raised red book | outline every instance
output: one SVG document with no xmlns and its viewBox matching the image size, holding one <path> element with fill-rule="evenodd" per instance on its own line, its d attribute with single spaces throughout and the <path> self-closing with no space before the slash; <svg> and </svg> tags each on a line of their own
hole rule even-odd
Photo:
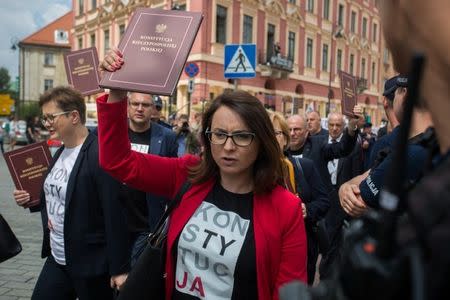
<svg viewBox="0 0 450 300">
<path fill-rule="evenodd" d="M 192 12 L 143 8 L 137 8 L 118 47 L 124 55 L 124 64 L 121 69 L 115 72 L 106 72 L 100 82 L 100 86 L 104 88 L 110 88 L 162 95 L 172 95 L 174 91 L 194 41 L 203 17 L 200 12 Z"/>
<path fill-rule="evenodd" d="M 46 174 L 52 158 L 46 142 L 40 142 L 22 147 L 22 148 L 4 153 L 4 158 L 9 169 L 12 178 L 15 185 L 18 190 L 25 190 L 30 194 L 31 206 L 35 206 L 39 204 L 40 194 Z"/>
<path fill-rule="evenodd" d="M 68 83 L 85 96 L 101 92 L 104 90 L 99 87 L 99 81 L 100 79 L 98 69 L 98 57 L 96 47 L 92 47 L 70 52 L 64 54 L 64 61 Z"/>
<path fill-rule="evenodd" d="M 350 74 L 340 71 L 339 75 L 340 75 L 341 86 L 342 100 L 341 102 L 342 114 L 346 115 L 350 117 L 354 117 L 353 109 L 357 103 L 356 80 L 356 78 Z"/>
</svg>

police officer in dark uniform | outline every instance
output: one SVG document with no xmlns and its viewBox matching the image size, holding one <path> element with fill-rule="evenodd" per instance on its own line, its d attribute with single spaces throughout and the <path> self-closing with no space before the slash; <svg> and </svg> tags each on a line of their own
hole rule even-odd
<svg viewBox="0 0 450 300">
<path fill-rule="evenodd" d="M 363 174 L 354 178 L 348 182 L 343 184 L 339 190 L 339 197 L 341 205 L 345 212 L 354 217 L 360 216 L 367 211 L 368 207 L 377 208 L 379 207 L 378 199 L 382 188 L 387 171 L 392 162 L 393 157 L 392 153 L 388 153 L 383 156 L 378 157 L 371 169 Z M 420 142 L 426 129 L 432 126 L 431 115 L 424 107 L 420 105 L 414 109 L 413 116 L 413 122 L 407 149 L 407 168 L 406 172 L 408 181 L 413 184 L 419 180 L 426 163 L 428 155 L 428 151 Z M 394 110 L 398 119 L 401 120 L 403 111 L 403 103 L 406 96 L 408 84 L 408 79 L 405 75 L 397 77 L 394 104 Z"/>
</svg>

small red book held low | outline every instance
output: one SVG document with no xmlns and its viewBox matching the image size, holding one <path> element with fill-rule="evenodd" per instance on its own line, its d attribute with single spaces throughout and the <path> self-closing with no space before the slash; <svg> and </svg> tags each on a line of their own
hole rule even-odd
<svg viewBox="0 0 450 300">
<path fill-rule="evenodd" d="M 39 204 L 41 190 L 50 164 L 52 160 L 52 158 L 46 142 L 40 142 L 25 146 L 22 148 L 4 153 L 4 157 L 15 186 L 19 190 L 26 190 L 30 195 L 31 207 L 35 206 Z"/>
</svg>

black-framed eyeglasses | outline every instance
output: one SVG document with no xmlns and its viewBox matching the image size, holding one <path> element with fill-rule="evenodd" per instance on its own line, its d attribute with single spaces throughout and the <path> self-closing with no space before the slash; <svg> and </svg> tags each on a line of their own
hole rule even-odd
<svg viewBox="0 0 450 300">
<path fill-rule="evenodd" d="M 225 144 L 228 139 L 230 137 L 235 145 L 243 147 L 248 146 L 251 144 L 255 137 L 255 133 L 247 132 L 240 132 L 228 133 L 221 131 L 212 131 L 206 130 L 205 133 L 211 143 L 217 145 L 221 145 Z"/>
<path fill-rule="evenodd" d="M 70 113 L 72 111 L 65 111 L 61 112 L 50 114 L 45 115 L 41 116 L 41 122 L 45 127 L 46 123 L 50 124 L 50 125 L 54 123 L 56 119 L 56 117 L 66 114 Z"/>
</svg>

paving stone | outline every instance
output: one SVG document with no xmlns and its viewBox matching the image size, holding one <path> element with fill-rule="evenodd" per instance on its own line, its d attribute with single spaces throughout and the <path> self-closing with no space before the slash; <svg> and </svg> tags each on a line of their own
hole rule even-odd
<svg viewBox="0 0 450 300">
<path fill-rule="evenodd" d="M 24 297 L 28 297 L 31 298 L 32 292 L 32 290 L 18 289 L 13 289 L 11 290 L 4 295 L 9 296 Z"/>
<path fill-rule="evenodd" d="M 12 195 L 14 186 L 3 158 L 0 154 L 0 189 L 2 197 L 0 200 L 0 211 L 21 243 L 23 249 L 20 254 L 0 264 L 0 300 L 29 300 L 40 272 L 45 261 L 40 257 L 42 244 L 42 227 L 40 213 L 30 213 L 28 209 L 24 209 L 16 205 Z"/>
<path fill-rule="evenodd" d="M 0 288 L 0 299 L 2 299 L 2 295 L 3 295 L 10 291 L 10 290 L 9 288 L 1 287 Z"/>
<path fill-rule="evenodd" d="M 16 296 L 10 296 L 4 295 L 0 295 L 0 300 L 16 300 L 19 298 Z M 29 300 L 30 298 L 31 297 L 26 298 Z"/>
</svg>

